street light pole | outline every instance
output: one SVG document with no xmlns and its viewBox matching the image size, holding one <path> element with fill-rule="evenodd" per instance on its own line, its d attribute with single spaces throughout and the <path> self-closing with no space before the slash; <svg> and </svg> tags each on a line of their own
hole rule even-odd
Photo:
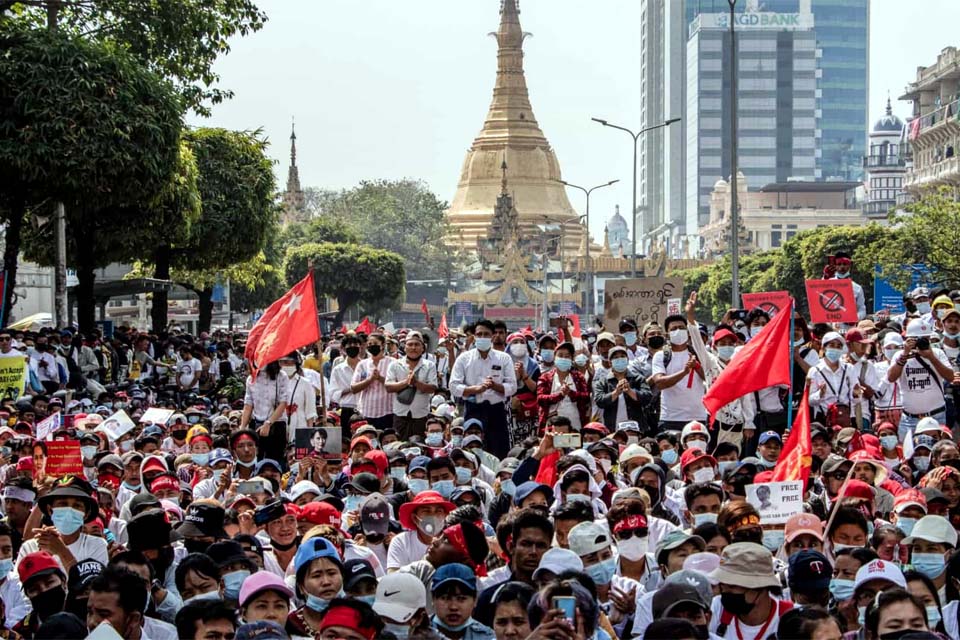
<svg viewBox="0 0 960 640">
<path fill-rule="evenodd" d="M 587 263 L 587 298 L 585 311 L 588 318 L 592 317 L 593 311 L 595 294 L 593 286 L 593 274 L 589 232 L 590 216 L 590 196 L 594 190 L 610 186 L 619 182 L 619 178 L 606 183 L 587 188 L 561 180 L 557 180 L 566 187 L 577 189 L 585 193 L 586 199 L 586 213 L 585 213 L 587 232 L 587 245 L 586 249 L 587 253 L 586 257 Z"/>
<path fill-rule="evenodd" d="M 678 117 L 669 119 L 658 124 L 643 128 L 635 133 L 631 130 L 627 128 L 609 123 L 608 121 L 593 117 L 592 120 L 599 123 L 604 126 L 620 130 L 629 134 L 633 140 L 633 186 L 632 190 L 631 225 L 632 228 L 631 241 L 632 248 L 631 253 L 631 276 L 636 277 L 637 239 L 637 207 L 636 203 L 637 193 L 637 146 L 639 137 L 649 131 L 665 127 L 682 119 Z"/>
<path fill-rule="evenodd" d="M 730 126 L 731 130 L 730 151 L 731 179 L 730 183 L 731 195 L 731 224 L 732 308 L 738 308 L 740 304 L 739 269 L 739 222 L 737 144 L 737 59 L 735 25 L 735 7 L 738 0 L 727 0 L 730 8 L 730 18 L 729 22 L 730 40 L 731 69 L 730 84 Z"/>
</svg>

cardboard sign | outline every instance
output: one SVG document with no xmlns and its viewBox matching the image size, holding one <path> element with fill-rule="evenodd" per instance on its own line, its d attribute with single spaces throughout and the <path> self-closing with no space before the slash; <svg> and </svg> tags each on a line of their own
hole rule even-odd
<svg viewBox="0 0 960 640">
<path fill-rule="evenodd" d="M 759 512 L 762 524 L 784 524 L 792 516 L 803 512 L 803 481 L 787 481 L 785 482 L 771 482 L 760 484 L 746 485 L 746 496 L 747 502 L 753 505 Z"/>
<path fill-rule="evenodd" d="M 36 424 L 36 438 L 39 440 L 48 440 L 52 439 L 52 435 L 60 428 L 61 420 L 61 413 L 55 413 Z"/>
<path fill-rule="evenodd" d="M 0 398 L 10 398 L 14 400 L 18 399 L 23 392 L 27 381 L 27 363 L 23 356 L 15 357 L 0 357 Z"/>
<path fill-rule="evenodd" d="M 110 416 L 96 427 L 95 431 L 106 433 L 111 441 L 114 442 L 122 436 L 133 429 L 136 425 L 133 421 L 123 410 L 120 410 Z"/>
<path fill-rule="evenodd" d="M 139 423 L 149 423 L 159 425 L 166 425 L 171 416 L 175 412 L 171 409 L 156 408 L 152 407 L 147 409 L 140 418 Z"/>
<path fill-rule="evenodd" d="M 858 319 L 858 313 L 852 283 L 849 279 L 833 279 L 829 280 L 806 280 L 806 289 L 812 322 L 835 323 L 856 323 Z"/>
<path fill-rule="evenodd" d="M 750 312 L 755 308 L 759 308 L 769 314 L 772 319 L 781 309 L 789 308 L 791 300 L 788 291 L 774 291 L 774 292 L 744 293 L 741 295 L 743 308 Z"/>
<path fill-rule="evenodd" d="M 342 459 L 342 451 L 341 429 L 337 427 L 318 427 L 314 428 L 296 428 L 294 442 L 296 459 L 301 459 L 307 456 L 326 459 Z"/>
<path fill-rule="evenodd" d="M 47 457 L 45 471 L 47 475 L 57 477 L 69 475 L 79 475 L 83 473 L 81 449 L 79 440 L 54 440 L 47 443 Z"/>
<path fill-rule="evenodd" d="M 613 280 L 606 280 L 604 294 L 604 330 L 616 332 L 621 319 L 628 318 L 634 320 L 640 330 L 649 322 L 656 322 L 662 325 L 670 313 L 669 306 L 671 300 L 679 300 L 683 293 L 683 278 L 679 277 L 659 278 L 644 278 Z"/>
</svg>

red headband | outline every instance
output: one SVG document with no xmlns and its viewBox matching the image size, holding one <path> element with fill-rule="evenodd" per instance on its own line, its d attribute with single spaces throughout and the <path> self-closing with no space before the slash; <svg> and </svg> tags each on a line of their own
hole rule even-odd
<svg viewBox="0 0 960 640">
<path fill-rule="evenodd" d="M 178 480 L 168 475 L 163 475 L 156 478 L 151 482 L 149 487 L 151 492 L 155 492 L 163 490 L 173 490 L 179 492 L 180 490 L 180 485 Z"/>
<path fill-rule="evenodd" d="M 620 521 L 614 526 L 613 531 L 615 533 L 625 530 L 630 530 L 649 527 L 646 517 L 642 515 L 632 515 Z"/>
<path fill-rule="evenodd" d="M 835 263 L 838 265 L 851 265 L 851 259 L 847 258 L 836 258 Z"/>
<path fill-rule="evenodd" d="M 450 544 L 467 558 L 465 563 L 472 568 L 478 577 L 484 577 L 487 575 L 486 566 L 483 564 L 478 564 L 473 561 L 469 552 L 463 531 L 461 525 L 457 525 L 446 528 L 443 532 Z"/>
<path fill-rule="evenodd" d="M 198 434 L 191 439 L 190 443 L 191 445 L 195 442 L 200 441 L 205 441 L 210 446 L 214 445 L 212 439 L 208 434 Z"/>
<path fill-rule="evenodd" d="M 332 627 L 343 627 L 357 632 L 368 640 L 372 640 L 375 636 L 376 630 L 372 627 L 360 627 L 361 615 L 359 611 L 350 607 L 340 605 L 327 610 L 320 625 L 320 631 Z"/>
</svg>

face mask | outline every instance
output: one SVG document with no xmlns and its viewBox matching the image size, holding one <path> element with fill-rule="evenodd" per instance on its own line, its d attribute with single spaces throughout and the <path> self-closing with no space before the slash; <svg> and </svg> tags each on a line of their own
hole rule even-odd
<svg viewBox="0 0 960 640">
<path fill-rule="evenodd" d="M 625 373 L 629 365 L 629 360 L 626 358 L 616 358 L 611 361 L 612 368 L 615 372 L 620 373 Z"/>
<path fill-rule="evenodd" d="M 585 367 L 588 362 L 588 357 L 584 354 L 578 354 L 574 359 L 575 364 L 579 367 Z"/>
<path fill-rule="evenodd" d="M 833 363 L 838 363 L 843 353 L 842 349 L 834 348 L 827 348 L 824 354 L 826 359 Z"/>
<path fill-rule="evenodd" d="M 895 525 L 899 530 L 903 532 L 905 536 L 910 536 L 915 525 L 917 521 L 915 518 L 903 517 L 898 516 L 897 521 Z"/>
<path fill-rule="evenodd" d="M 364 496 L 350 495 L 346 495 L 344 501 L 344 512 L 358 511 L 364 499 Z"/>
<path fill-rule="evenodd" d="M 660 452 L 660 456 L 663 461 L 664 462 L 669 465 L 674 465 L 677 461 L 678 455 L 676 449 L 668 449 Z"/>
<path fill-rule="evenodd" d="M 916 570 L 933 579 L 941 575 L 944 571 L 946 566 L 945 560 L 942 554 L 934 553 L 913 553 L 911 557 L 911 563 Z"/>
<path fill-rule="evenodd" d="M 772 468 L 776 465 L 776 461 L 769 461 L 763 458 L 760 458 L 760 466 L 764 467 L 765 468 Z"/>
<path fill-rule="evenodd" d="M 84 459 L 92 460 L 96 454 L 98 450 L 98 446 L 81 446 L 81 452 Z"/>
<path fill-rule="evenodd" d="M 612 468 L 613 464 L 613 460 L 603 459 L 598 459 L 597 462 L 600 466 L 605 474 L 609 474 Z"/>
<path fill-rule="evenodd" d="M 554 360 L 554 353 L 555 353 L 553 349 L 544 349 L 540 351 L 541 360 L 545 363 L 552 363 Z"/>
<path fill-rule="evenodd" d="M 297 370 L 296 366 L 285 366 L 280 368 L 288 377 L 292 377 L 296 374 Z"/>
<path fill-rule="evenodd" d="M 689 440 L 685 443 L 686 448 L 691 449 L 697 449 L 702 451 L 706 451 L 707 447 L 707 442 L 699 439 Z"/>
<path fill-rule="evenodd" d="M 704 524 L 715 524 L 717 521 L 717 514 L 713 513 L 701 513 L 699 514 L 693 514 L 694 528 L 698 527 Z"/>
<path fill-rule="evenodd" d="M 712 481 L 715 476 L 715 470 L 711 467 L 707 467 L 696 470 L 692 475 L 694 483 L 704 483 Z"/>
<path fill-rule="evenodd" d="M 637 341 L 637 333 L 634 331 L 629 331 L 622 334 L 626 345 L 631 347 L 635 345 Z"/>
<path fill-rule="evenodd" d="M 793 341 L 792 346 L 794 347 L 798 347 L 802 346 L 805 342 L 805 341 L 802 337 Z"/>
<path fill-rule="evenodd" d="M 728 345 L 726 346 L 717 346 L 717 353 L 720 358 L 725 361 L 729 361 L 733 356 L 736 350 L 736 345 Z"/>
<path fill-rule="evenodd" d="M 426 444 L 431 447 L 439 447 L 443 445 L 443 436 L 442 432 L 432 432 L 426 434 L 425 441 Z"/>
<path fill-rule="evenodd" d="M 855 583 L 853 580 L 836 578 L 832 578 L 829 585 L 829 590 L 834 599 L 838 601 L 844 601 L 849 599 L 853 596 Z"/>
<path fill-rule="evenodd" d="M 45 591 L 30 599 L 33 610 L 41 621 L 46 619 L 59 612 L 63 609 L 66 598 L 66 589 L 61 585 Z"/>
<path fill-rule="evenodd" d="M 592 500 L 591 496 L 584 494 L 566 494 L 565 499 L 565 503 L 579 502 L 583 502 L 588 504 L 592 504 Z"/>
<path fill-rule="evenodd" d="M 569 358 L 560 357 L 562 358 L 556 358 L 555 364 L 558 370 L 562 372 L 568 372 L 572 367 L 573 361 Z"/>
<path fill-rule="evenodd" d="M 56 529 L 63 535 L 69 536 L 79 531 L 83 524 L 85 514 L 78 510 L 68 507 L 57 507 L 52 510 L 51 518 Z"/>
<path fill-rule="evenodd" d="M 600 562 L 585 568 L 585 572 L 592 578 L 597 585 L 606 585 L 610 583 L 616 571 L 616 559 L 612 557 Z"/>
<path fill-rule="evenodd" d="M 357 346 L 346 347 L 344 351 L 349 358 L 355 358 L 359 356 L 360 350 L 361 349 Z"/>
<path fill-rule="evenodd" d="M 366 348 L 367 353 L 371 356 L 376 356 L 380 354 L 382 350 L 382 346 L 378 345 L 368 345 Z"/>
<path fill-rule="evenodd" d="M 838 279 L 842 279 L 849 278 L 850 276 L 850 272 L 848 271 L 843 273 L 837 272 L 836 273 L 836 278 Z"/>
<path fill-rule="evenodd" d="M 718 461 L 718 465 L 719 473 L 721 477 L 730 469 L 734 468 L 738 463 L 738 461 L 721 460 L 723 461 Z"/>
<path fill-rule="evenodd" d="M 213 469 L 212 479 L 214 484 L 218 484 L 224 472 L 224 469 Z"/>
<path fill-rule="evenodd" d="M 678 346 L 686 344 L 689 338 L 688 330 L 684 329 L 676 329 L 671 331 L 670 331 L 669 335 L 671 344 Z"/>
<path fill-rule="evenodd" d="M 332 600 L 321 598 L 312 594 L 307 594 L 306 601 L 306 606 L 310 609 L 316 612 L 323 612 L 329 605 Z"/>
<path fill-rule="evenodd" d="M 665 337 L 658 335 L 647 337 L 647 344 L 649 349 L 654 350 L 659 350 L 664 346 L 665 342 Z"/>
<path fill-rule="evenodd" d="M 925 472 L 929 469 L 930 457 L 928 456 L 914 456 L 912 459 L 917 470 L 921 472 Z"/>
<path fill-rule="evenodd" d="M 514 343 L 509 346 L 510 353 L 514 358 L 521 359 L 528 355 L 527 346 L 522 343 Z"/>
<path fill-rule="evenodd" d="M 409 625 L 399 624 L 384 622 L 384 631 L 390 633 L 399 640 L 407 640 L 410 635 L 410 629 Z"/>
<path fill-rule="evenodd" d="M 13 559 L 11 558 L 0 560 L 0 576 L 6 576 L 13 568 Z"/>
<path fill-rule="evenodd" d="M 200 466 L 206 466 L 209 461 L 209 453 L 195 453 L 191 455 L 191 459 L 194 464 Z"/>
<path fill-rule="evenodd" d="M 865 620 L 866 606 L 858 606 L 858 622 L 862 628 L 865 626 Z"/>
<path fill-rule="evenodd" d="M 500 486 L 501 492 L 511 497 L 515 496 L 516 489 L 516 485 L 512 479 L 508 479 L 501 481 Z"/>
<path fill-rule="evenodd" d="M 751 326 L 749 329 L 749 335 L 751 338 L 755 337 L 761 332 L 764 327 L 762 326 Z"/>
<path fill-rule="evenodd" d="M 431 618 L 434 626 L 451 632 L 461 632 L 467 629 L 473 621 L 472 617 L 462 624 L 457 626 L 451 626 L 444 623 L 435 615 Z"/>
<path fill-rule="evenodd" d="M 891 450 L 895 449 L 898 443 L 898 437 L 895 435 L 890 435 L 886 436 L 883 436 L 879 438 L 882 448 L 886 450 Z"/>
<path fill-rule="evenodd" d="M 392 467 L 389 471 L 390 477 L 398 481 L 404 481 L 406 474 L 405 469 L 401 467 Z"/>
<path fill-rule="evenodd" d="M 847 549 L 862 548 L 856 545 L 843 544 L 839 543 L 833 543 L 832 545 L 835 556 L 837 552 Z"/>
<path fill-rule="evenodd" d="M 928 314 L 931 310 L 931 302 L 916 302 L 917 311 L 921 314 Z"/>
<path fill-rule="evenodd" d="M 247 462 L 237 459 L 236 464 L 242 467 L 247 468 L 251 468 L 255 467 L 257 462 L 256 459 Z"/>
<path fill-rule="evenodd" d="M 784 530 L 763 530 L 762 545 L 772 553 L 775 553 L 783 544 L 785 537 Z"/>
<path fill-rule="evenodd" d="M 429 490 L 429 484 L 427 480 L 422 478 L 410 478 L 407 480 L 407 484 L 411 492 L 415 495 L 423 492 Z"/>
<path fill-rule="evenodd" d="M 133 450 L 134 446 L 134 441 L 130 440 L 127 440 L 120 443 L 120 450 L 125 453 Z"/>
<path fill-rule="evenodd" d="M 752 610 L 754 605 L 746 602 L 746 594 L 742 593 L 721 593 L 721 602 L 723 609 L 735 616 L 742 616 L 747 614 Z"/>
<path fill-rule="evenodd" d="M 945 331 L 942 334 L 944 338 L 955 340 L 959 337 L 960 337 L 960 333 L 949 333 Z"/>
<path fill-rule="evenodd" d="M 418 530 L 428 536 L 434 536 L 438 534 L 443 526 L 444 522 L 444 518 L 437 516 L 426 516 L 418 518 L 416 523 Z"/>
<path fill-rule="evenodd" d="M 251 575 L 249 571 L 245 570 L 239 570 L 227 573 L 222 576 L 224 584 L 224 597 L 228 600 L 238 600 L 241 587 L 245 579 Z"/>
<path fill-rule="evenodd" d="M 455 487 L 454 481 L 450 480 L 443 480 L 432 483 L 431 488 L 439 493 L 444 499 L 448 499 L 452 493 Z"/>
<path fill-rule="evenodd" d="M 188 431 L 178 429 L 171 432 L 172 437 L 176 440 L 181 440 L 179 441 L 185 440 Z"/>
<path fill-rule="evenodd" d="M 469 484 L 472 478 L 472 470 L 462 467 L 458 467 L 455 469 L 456 473 L 456 483 L 459 485 L 464 485 Z"/>
<path fill-rule="evenodd" d="M 130 491 L 139 492 L 141 487 L 140 484 L 133 484 L 127 481 L 123 481 L 122 486 Z"/>
<path fill-rule="evenodd" d="M 899 350 L 896 348 L 892 348 L 890 349 L 884 348 L 884 354 L 887 360 L 893 360 L 897 354 Z"/>
<path fill-rule="evenodd" d="M 209 592 L 198 594 L 194 596 L 183 601 L 184 605 L 191 603 L 201 602 L 206 601 L 217 600 L 222 599 L 218 590 L 214 590 Z"/>
<path fill-rule="evenodd" d="M 927 606 L 926 610 L 928 622 L 928 627 L 933 630 L 940 622 L 942 618 L 941 612 L 937 606 L 933 605 L 934 606 Z"/>
<path fill-rule="evenodd" d="M 477 350 L 481 352 L 485 352 L 489 351 L 492 347 L 492 338 L 484 337 L 479 337 L 475 339 L 475 345 Z"/>
<path fill-rule="evenodd" d="M 527 341 L 527 345 L 529 350 L 535 352 L 537 348 L 537 345 L 535 341 L 529 340 L 531 341 Z"/>
<path fill-rule="evenodd" d="M 618 551 L 619 555 L 629 561 L 637 561 L 644 557 L 647 552 L 649 544 L 647 537 L 639 537 L 635 535 L 628 539 L 618 542 Z"/>
</svg>

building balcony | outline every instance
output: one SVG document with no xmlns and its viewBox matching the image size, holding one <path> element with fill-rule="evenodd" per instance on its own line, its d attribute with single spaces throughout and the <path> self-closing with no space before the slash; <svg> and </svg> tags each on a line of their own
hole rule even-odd
<svg viewBox="0 0 960 640">
<path fill-rule="evenodd" d="M 905 168 L 905 160 L 897 154 L 889 155 L 874 155 L 864 156 L 863 161 L 863 168 L 869 170 Z"/>
<path fill-rule="evenodd" d="M 921 167 L 915 167 L 906 173 L 904 179 L 904 188 L 909 190 L 916 191 L 944 186 L 955 186 L 960 185 L 960 158 L 955 156 Z"/>
<path fill-rule="evenodd" d="M 863 212 L 866 217 L 874 219 L 886 219 L 891 209 L 895 208 L 897 204 L 896 200 L 876 200 L 864 203 Z"/>
</svg>

